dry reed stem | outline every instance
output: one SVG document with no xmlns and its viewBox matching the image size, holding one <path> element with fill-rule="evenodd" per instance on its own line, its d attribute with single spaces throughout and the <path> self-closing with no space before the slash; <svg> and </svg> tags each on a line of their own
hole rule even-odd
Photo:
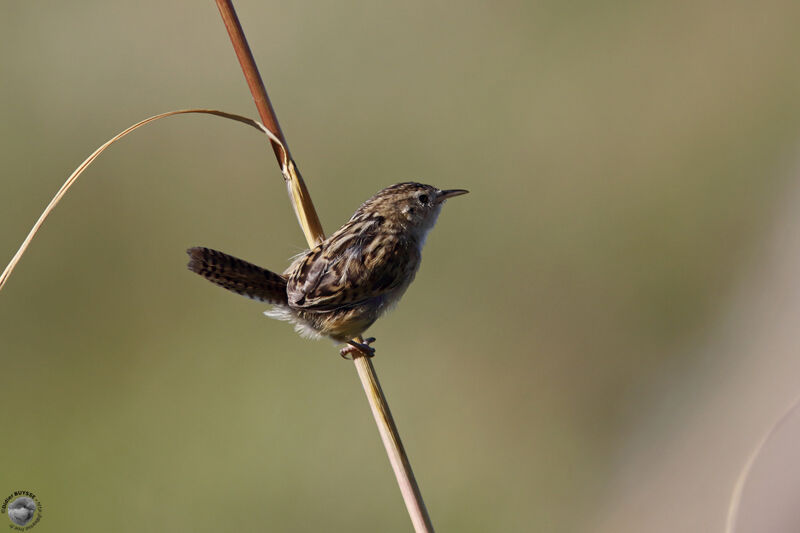
<svg viewBox="0 0 800 533">
<path fill-rule="evenodd" d="M 324 234 L 310 196 L 292 158 L 252 54 L 233 6 L 231 0 L 215 0 L 263 122 L 279 140 L 284 152 L 280 151 L 273 140 L 273 148 L 287 183 L 291 201 L 310 248 L 324 240 Z M 371 360 L 357 352 L 353 357 L 354 363 L 372 411 L 377 426 L 414 527 L 416 533 L 433 532 L 433 527 L 400 437 Z"/>
<path fill-rule="evenodd" d="M 93 161 L 111 145 L 137 129 L 157 120 L 176 115 L 194 113 L 209 114 L 238 121 L 249 125 L 263 132 L 274 142 L 281 143 L 272 133 L 261 124 L 249 118 L 216 110 L 204 109 L 188 109 L 167 112 L 147 118 L 129 127 L 113 137 L 94 151 L 90 156 L 85 159 L 67 179 L 44 210 L 15 254 L 0 276 L 0 291 L 2 289 L 21 258 L 47 218 L 52 211 L 79 177 Z"/>
<path fill-rule="evenodd" d="M 273 149 L 287 184 L 291 201 L 310 248 L 324 240 L 324 232 L 303 179 L 292 158 L 286 141 L 267 93 L 253 56 L 231 1 L 217 0 L 217 5 L 239 61 L 263 124 L 273 133 L 277 140 L 272 140 Z"/>
<path fill-rule="evenodd" d="M 737 520 L 743 492 L 745 484 L 756 461 L 769 439 L 778 432 L 781 427 L 787 422 L 791 415 L 800 410 L 800 398 L 796 398 L 792 403 L 775 423 L 760 440 L 748 459 L 739 475 L 735 484 L 728 511 L 725 530 L 726 533 L 735 533 Z"/>
<path fill-rule="evenodd" d="M 354 363 L 366 394 L 377 426 L 406 505 L 409 514 L 416 532 L 433 532 L 433 527 L 400 437 L 370 358 L 362 355 L 354 357 Z"/>
</svg>

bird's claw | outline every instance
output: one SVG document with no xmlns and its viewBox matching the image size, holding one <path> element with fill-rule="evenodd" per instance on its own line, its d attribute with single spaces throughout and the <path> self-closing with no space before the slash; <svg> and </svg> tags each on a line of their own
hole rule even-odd
<svg viewBox="0 0 800 533">
<path fill-rule="evenodd" d="M 365 339 L 359 339 L 360 343 L 354 340 L 347 341 L 348 346 L 346 346 L 340 350 L 340 355 L 345 359 L 352 360 L 355 356 L 358 353 L 369 358 L 375 357 L 375 349 L 369 345 L 377 339 L 373 337 Z"/>
</svg>

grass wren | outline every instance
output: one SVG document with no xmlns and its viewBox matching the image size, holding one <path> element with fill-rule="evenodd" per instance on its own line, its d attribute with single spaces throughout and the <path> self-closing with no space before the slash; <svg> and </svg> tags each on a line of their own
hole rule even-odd
<svg viewBox="0 0 800 533">
<path fill-rule="evenodd" d="M 375 338 L 363 340 L 361 336 L 384 312 L 396 305 L 414 278 L 420 265 L 422 248 L 428 233 L 435 223 L 445 200 L 469 192 L 461 189 L 441 190 L 429 185 L 406 181 L 380 191 L 361 205 L 346 224 L 314 248 L 299 255 L 283 274 L 278 274 L 218 251 L 200 247 L 191 248 L 186 252 L 190 255 L 189 269 L 227 290 L 274 305 L 265 315 L 293 323 L 297 332 L 306 337 L 317 338 L 324 336 L 349 345 L 341 350 L 343 356 L 358 350 L 371 357 L 375 352 L 369 345 Z"/>
</svg>

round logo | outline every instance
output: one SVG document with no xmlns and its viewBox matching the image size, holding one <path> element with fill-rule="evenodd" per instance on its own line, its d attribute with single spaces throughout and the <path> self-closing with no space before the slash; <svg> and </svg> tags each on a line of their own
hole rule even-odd
<svg viewBox="0 0 800 533">
<path fill-rule="evenodd" d="M 38 523 L 42 516 L 43 507 L 34 493 L 22 490 L 16 491 L 7 497 L 0 508 L 0 512 L 6 512 L 12 523 L 11 528 L 17 530 L 29 530 Z"/>
</svg>

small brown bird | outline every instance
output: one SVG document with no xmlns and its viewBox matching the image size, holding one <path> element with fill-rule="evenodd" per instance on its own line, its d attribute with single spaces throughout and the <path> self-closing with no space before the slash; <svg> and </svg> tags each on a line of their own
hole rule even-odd
<svg viewBox="0 0 800 533">
<path fill-rule="evenodd" d="M 187 252 L 190 256 L 189 269 L 221 287 L 256 300 L 274 304 L 265 315 L 293 323 L 297 332 L 303 336 L 313 338 L 325 336 L 350 345 L 342 349 L 343 357 L 357 349 L 371 357 L 375 351 L 369 345 L 375 338 L 364 340 L 360 337 L 384 312 L 396 304 L 413 280 L 420 265 L 422 248 L 428 233 L 435 223 L 445 200 L 469 192 L 461 189 L 441 190 L 429 185 L 407 182 L 385 188 L 363 203 L 346 224 L 324 241 L 297 257 L 282 275 L 278 274 L 218 251 L 200 247 L 190 248 Z"/>
</svg>

